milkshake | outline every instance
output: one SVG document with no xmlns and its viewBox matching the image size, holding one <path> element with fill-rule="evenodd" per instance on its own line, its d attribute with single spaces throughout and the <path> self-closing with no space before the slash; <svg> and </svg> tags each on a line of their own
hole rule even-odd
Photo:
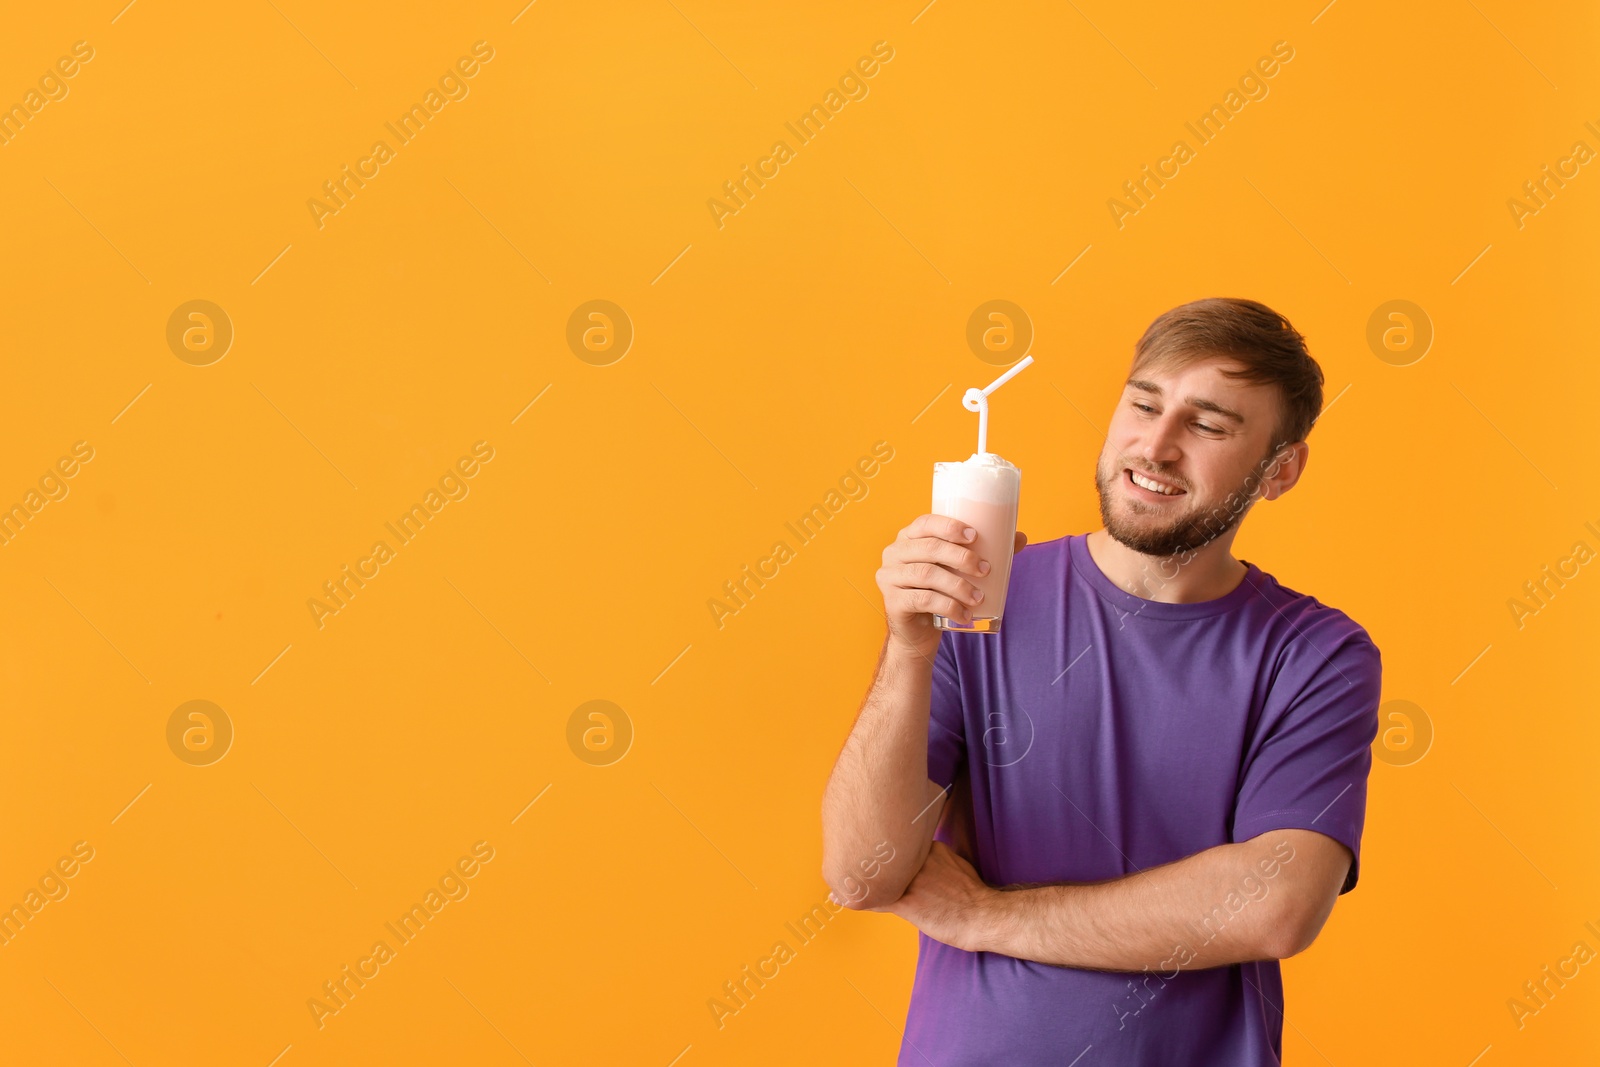
<svg viewBox="0 0 1600 1067">
<path fill-rule="evenodd" d="M 963 574 L 984 592 L 983 599 L 971 608 L 973 617 L 970 623 L 934 615 L 935 627 L 945 630 L 996 634 L 1000 629 L 1013 557 L 1020 496 L 1020 469 L 995 453 L 979 452 L 963 462 L 937 462 L 934 466 L 932 513 L 960 519 L 976 531 L 976 539 L 968 545 L 991 566 L 988 574 L 975 579 Z"/>
</svg>

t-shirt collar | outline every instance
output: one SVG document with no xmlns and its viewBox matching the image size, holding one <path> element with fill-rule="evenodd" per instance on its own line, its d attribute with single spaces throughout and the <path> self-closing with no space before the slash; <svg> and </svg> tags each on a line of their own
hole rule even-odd
<svg viewBox="0 0 1600 1067">
<path fill-rule="evenodd" d="M 1081 581 L 1120 612 L 1133 614 L 1148 618 L 1175 620 L 1189 620 L 1221 614 L 1234 610 L 1257 595 L 1259 588 L 1271 578 L 1248 561 L 1241 560 L 1247 566 L 1247 572 L 1237 587 L 1222 597 L 1204 601 L 1184 603 L 1170 603 L 1147 599 L 1124 590 L 1103 573 L 1094 560 L 1087 546 L 1087 533 L 1068 538 L 1069 568 L 1076 581 Z"/>
</svg>

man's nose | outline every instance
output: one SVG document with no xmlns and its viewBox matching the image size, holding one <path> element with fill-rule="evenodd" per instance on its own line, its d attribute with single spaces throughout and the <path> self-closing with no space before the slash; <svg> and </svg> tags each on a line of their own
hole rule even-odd
<svg viewBox="0 0 1600 1067">
<path fill-rule="evenodd" d="M 1138 451 L 1142 458 L 1153 464 L 1167 464 L 1175 462 L 1181 457 L 1181 449 L 1178 444 L 1178 438 L 1181 428 L 1176 419 L 1164 417 L 1148 427 L 1140 442 Z"/>
</svg>

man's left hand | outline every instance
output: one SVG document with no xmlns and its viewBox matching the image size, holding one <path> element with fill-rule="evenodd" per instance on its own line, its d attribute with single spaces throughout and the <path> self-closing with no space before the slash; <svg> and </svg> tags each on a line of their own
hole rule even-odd
<svg viewBox="0 0 1600 1067">
<path fill-rule="evenodd" d="M 896 902 L 869 910 L 896 914 L 910 922 L 933 939 L 966 951 L 985 951 L 987 946 L 987 934 L 1002 893 L 984 883 L 970 863 L 942 842 L 935 840 L 922 867 Z"/>
</svg>

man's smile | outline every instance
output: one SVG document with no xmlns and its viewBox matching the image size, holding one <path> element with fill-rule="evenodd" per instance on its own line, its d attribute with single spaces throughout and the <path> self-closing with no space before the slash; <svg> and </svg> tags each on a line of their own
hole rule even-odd
<svg viewBox="0 0 1600 1067">
<path fill-rule="evenodd" d="M 1137 472 L 1125 467 L 1125 483 L 1137 498 L 1149 500 L 1167 500 L 1184 495 L 1185 491 L 1170 483 L 1141 472 Z"/>
</svg>

